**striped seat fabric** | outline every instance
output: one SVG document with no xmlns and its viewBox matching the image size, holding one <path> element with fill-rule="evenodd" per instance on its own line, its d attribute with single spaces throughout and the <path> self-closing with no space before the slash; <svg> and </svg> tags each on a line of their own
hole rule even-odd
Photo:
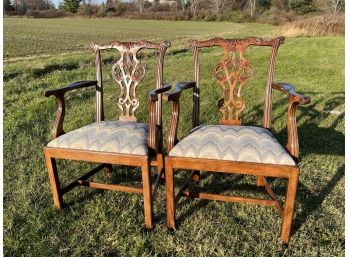
<svg viewBox="0 0 348 257">
<path fill-rule="evenodd" d="M 148 124 L 144 123 L 129 122 L 123 121 L 102 121 L 93 123 L 63 135 L 62 135 L 48 143 L 47 147 L 51 147 L 86 150 L 127 154 L 142 155 L 147 155 L 148 151 Z"/>
<path fill-rule="evenodd" d="M 175 147 L 170 151 L 169 156 L 211 159 L 258 163 L 290 165 L 294 166 L 295 162 L 286 150 L 281 146 L 273 135 L 265 128 L 249 126 L 208 125 L 195 128 L 188 136 L 175 145 Z"/>
</svg>

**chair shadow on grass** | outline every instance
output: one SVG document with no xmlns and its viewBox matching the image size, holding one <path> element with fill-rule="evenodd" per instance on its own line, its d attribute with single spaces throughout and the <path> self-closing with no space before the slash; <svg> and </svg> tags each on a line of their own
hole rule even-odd
<svg viewBox="0 0 348 257">
<path fill-rule="evenodd" d="M 345 137 L 343 133 L 336 130 L 337 125 L 344 120 L 344 112 L 330 112 L 338 106 L 344 105 L 344 93 L 340 92 L 334 92 L 330 93 L 330 97 L 320 96 L 315 91 L 306 93 L 312 98 L 312 103 L 308 106 L 303 108 L 302 112 L 297 114 L 298 124 L 302 124 L 298 128 L 301 155 L 300 158 L 304 159 L 311 154 L 322 155 L 344 156 L 344 141 Z M 303 207 L 303 211 L 295 215 L 293 223 L 293 228 L 292 233 L 294 234 L 306 221 L 322 204 L 325 199 L 344 176 L 344 164 L 339 167 L 326 184 L 322 186 L 319 192 L 314 193 L 305 186 L 301 181 L 301 174 L 297 194 L 296 201 L 300 203 Z M 228 189 L 237 189 L 257 192 L 257 185 L 242 184 L 232 187 L 230 181 L 226 183 L 217 180 L 215 175 L 210 184 L 221 194 Z M 199 209 L 207 207 L 208 201 L 198 201 L 176 219 L 179 226 Z M 254 120 L 258 117 L 262 117 L 263 111 L 263 105 L 258 105 L 249 115 L 249 120 Z M 276 138 L 282 143 L 286 143 L 287 128 L 285 127 L 279 133 L 275 133 Z M 329 127 L 320 127 L 322 120 L 333 117 Z M 274 193 L 284 195 L 285 191 L 285 185 L 277 188 Z M 282 108 L 284 101 L 273 102 L 273 109 Z M 273 116 L 273 120 L 285 118 L 287 113 L 277 116 Z M 315 110 L 316 105 L 320 110 L 319 103 L 324 103 L 323 111 Z M 239 181 L 240 177 L 238 176 L 235 182 Z M 179 201 L 178 205 L 179 209 L 181 204 Z M 254 124 L 245 124 L 248 125 L 256 125 Z"/>
<path fill-rule="evenodd" d="M 37 68 L 32 71 L 32 76 L 35 78 L 39 78 L 44 76 L 50 73 L 60 71 L 69 71 L 74 70 L 79 68 L 79 65 L 76 63 L 64 63 L 62 64 L 54 64 L 46 65 L 42 68 Z"/>
</svg>

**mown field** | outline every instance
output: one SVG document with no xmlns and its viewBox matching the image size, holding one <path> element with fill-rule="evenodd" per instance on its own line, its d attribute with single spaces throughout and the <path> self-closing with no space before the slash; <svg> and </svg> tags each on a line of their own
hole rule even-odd
<svg viewBox="0 0 348 257">
<path fill-rule="evenodd" d="M 173 235 L 168 235 L 165 223 L 165 187 L 161 186 L 159 195 L 154 205 L 156 226 L 150 233 L 144 230 L 142 198 L 137 195 L 118 192 L 91 190 L 80 188 L 64 196 L 66 208 L 61 211 L 54 211 L 42 149 L 50 139 L 50 131 L 55 112 L 54 98 L 44 98 L 43 93 L 46 89 L 62 86 L 77 80 L 94 79 L 94 55 L 88 47 L 91 42 L 106 43 L 113 39 L 130 40 L 145 38 L 155 40 L 169 39 L 173 42 L 165 61 L 164 76 L 166 81 L 172 83 L 192 78 L 193 68 L 191 51 L 186 49 L 186 38 L 207 38 L 212 36 L 241 37 L 252 35 L 268 37 L 272 35 L 275 28 L 269 25 L 221 23 L 119 20 L 115 19 L 4 19 L 4 256 L 344 256 L 344 37 L 288 38 L 278 52 L 275 81 L 292 82 L 299 92 L 312 96 L 312 104 L 298 109 L 298 121 L 301 156 L 301 172 L 296 205 L 292 238 L 288 248 L 282 247 L 279 238 L 280 217 L 276 209 L 251 205 L 182 199 L 178 205 L 178 228 Z M 261 125 L 265 72 L 269 51 L 255 48 L 246 54 L 255 65 L 255 80 L 246 87 L 244 92 L 247 106 L 243 118 L 244 124 Z M 211 67 L 220 57 L 218 49 L 202 52 L 202 123 L 216 123 L 219 113 L 216 107 L 220 94 L 218 86 L 211 77 Z M 193 189 L 228 194 L 256 196 L 262 195 L 263 191 L 255 188 L 255 177 L 215 175 L 205 172 L 200 188 Z M 65 129 L 69 131 L 94 121 L 94 92 L 90 89 L 69 93 Z M 119 113 L 116 104 L 118 89 L 107 71 L 116 59 L 111 51 L 104 62 L 106 119 L 115 119 Z M 286 139 L 286 96 L 275 92 L 273 106 L 273 131 L 282 144 Z M 138 169 L 117 166 L 111 177 L 99 174 L 95 180 L 130 185 L 141 185 L 141 175 Z M 150 55 L 145 56 L 144 62 L 149 69 L 149 76 L 139 88 L 139 95 L 142 102 L 137 115 L 141 121 L 147 121 L 147 92 L 154 87 L 151 68 L 156 60 Z M 60 176 L 63 184 L 79 176 L 94 165 L 90 163 L 59 161 Z M 187 93 L 183 97 L 179 136 L 183 137 L 190 129 L 191 94 Z M 272 186 L 277 194 L 282 195 L 285 190 L 284 180 L 273 180 Z M 170 106 L 164 105 L 165 136 L 169 124 Z M 186 174 L 183 170 L 177 174 L 178 181 L 183 180 Z"/>
</svg>

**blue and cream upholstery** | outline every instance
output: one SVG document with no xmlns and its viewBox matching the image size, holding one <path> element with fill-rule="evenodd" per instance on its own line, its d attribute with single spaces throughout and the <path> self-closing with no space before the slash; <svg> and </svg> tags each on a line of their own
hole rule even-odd
<svg viewBox="0 0 348 257">
<path fill-rule="evenodd" d="M 223 160 L 246 162 L 289 165 L 295 165 L 294 161 L 287 151 L 282 147 L 271 133 L 265 128 L 250 126 L 237 126 L 215 125 L 199 126 L 192 130 L 190 134 L 178 143 L 175 146 L 170 152 L 168 156 L 199 158 Z"/>
<path fill-rule="evenodd" d="M 102 121 L 100 122 L 96 122 L 70 132 L 62 135 L 48 143 L 47 147 L 53 147 L 75 149 L 95 151 L 129 154 L 142 155 L 147 155 L 148 151 L 148 124 L 144 123 L 129 122 L 123 121 Z"/>
</svg>

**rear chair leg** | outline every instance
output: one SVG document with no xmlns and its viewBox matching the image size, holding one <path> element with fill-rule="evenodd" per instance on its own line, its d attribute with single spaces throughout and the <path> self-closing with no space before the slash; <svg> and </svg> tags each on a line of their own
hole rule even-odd
<svg viewBox="0 0 348 257">
<path fill-rule="evenodd" d="M 63 201 L 62 197 L 60 184 L 58 175 L 56 163 L 55 158 L 51 158 L 45 151 L 46 166 L 47 164 L 48 174 L 49 176 L 52 193 L 53 195 L 54 205 L 56 209 L 61 209 L 63 206 Z"/>
<path fill-rule="evenodd" d="M 291 174 L 288 180 L 286 195 L 284 207 L 284 208 L 281 231 L 281 239 L 283 243 L 288 244 L 290 239 L 291 233 L 291 228 L 294 210 L 297 187 L 299 174 L 298 169 L 297 171 Z"/>
<path fill-rule="evenodd" d="M 113 170 L 112 164 L 104 164 L 105 166 L 103 169 L 104 174 L 108 176 L 109 177 L 111 177 Z"/>
<path fill-rule="evenodd" d="M 200 171 L 195 171 L 193 176 L 192 179 L 196 185 L 198 185 L 201 179 L 201 176 Z"/>
<path fill-rule="evenodd" d="M 160 182 L 161 184 L 165 183 L 164 165 L 163 155 L 161 154 L 157 154 L 157 176 L 160 176 Z"/>
<path fill-rule="evenodd" d="M 262 187 L 260 186 L 265 186 L 265 185 L 264 181 L 263 176 L 258 175 L 257 178 L 257 186 Z"/>
<path fill-rule="evenodd" d="M 142 175 L 143 189 L 144 203 L 144 207 L 145 225 L 147 229 L 152 229 L 153 227 L 153 210 L 152 191 L 151 180 L 150 167 L 148 161 L 146 164 L 142 166 Z"/>
<path fill-rule="evenodd" d="M 165 172 L 166 182 L 166 189 L 167 213 L 167 227 L 171 232 L 175 227 L 175 201 L 174 180 L 174 172 L 169 158 L 166 158 L 166 162 L 165 166 L 166 168 Z"/>
</svg>

